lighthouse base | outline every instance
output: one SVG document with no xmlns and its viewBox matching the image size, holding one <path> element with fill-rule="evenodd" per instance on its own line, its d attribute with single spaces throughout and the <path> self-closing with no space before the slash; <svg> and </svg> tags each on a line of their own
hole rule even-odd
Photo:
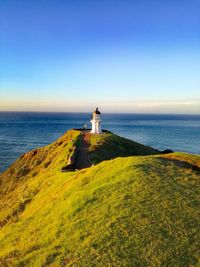
<svg viewBox="0 0 200 267">
<path fill-rule="evenodd" d="M 102 133 L 101 128 L 101 126 L 100 121 L 96 121 L 92 120 L 91 119 L 92 127 L 91 133 L 94 134 L 101 134 Z"/>
</svg>

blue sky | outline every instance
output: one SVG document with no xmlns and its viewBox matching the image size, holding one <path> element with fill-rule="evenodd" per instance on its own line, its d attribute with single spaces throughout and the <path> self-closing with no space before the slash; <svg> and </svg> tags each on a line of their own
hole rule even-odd
<svg viewBox="0 0 200 267">
<path fill-rule="evenodd" d="M 146 0 L 135 1 L 121 0 L 104 0 L 98 1 L 92 0 L 44 1 L 0 0 L 0 110 L 77 111 L 89 111 L 97 105 L 105 112 L 174 113 L 200 113 L 200 20 L 199 16 L 200 2 L 192 0 L 185 1 L 171 0 L 166 1 Z"/>
</svg>

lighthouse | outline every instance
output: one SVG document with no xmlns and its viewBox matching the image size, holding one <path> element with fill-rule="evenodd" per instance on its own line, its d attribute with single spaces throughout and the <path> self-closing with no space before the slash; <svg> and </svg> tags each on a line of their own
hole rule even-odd
<svg viewBox="0 0 200 267">
<path fill-rule="evenodd" d="M 99 110 L 98 109 L 97 107 L 96 109 L 93 113 L 93 116 L 91 120 L 92 128 L 91 133 L 95 134 L 99 134 L 102 133 L 101 130 L 101 114 Z"/>
</svg>

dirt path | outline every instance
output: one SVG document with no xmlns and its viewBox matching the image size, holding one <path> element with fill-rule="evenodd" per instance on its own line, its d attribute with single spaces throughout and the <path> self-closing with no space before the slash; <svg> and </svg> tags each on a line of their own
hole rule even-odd
<svg viewBox="0 0 200 267">
<path fill-rule="evenodd" d="M 91 166 L 90 157 L 89 159 L 89 154 L 88 150 L 89 144 L 90 133 L 83 133 L 81 143 L 79 148 L 78 149 L 75 162 L 75 168 L 81 170 L 79 169 L 87 168 Z"/>
</svg>

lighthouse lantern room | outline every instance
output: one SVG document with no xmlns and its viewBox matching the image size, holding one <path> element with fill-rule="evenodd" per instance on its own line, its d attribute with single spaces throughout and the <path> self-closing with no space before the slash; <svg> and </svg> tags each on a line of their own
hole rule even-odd
<svg viewBox="0 0 200 267">
<path fill-rule="evenodd" d="M 99 110 L 98 109 L 97 107 L 96 109 L 93 113 L 93 116 L 91 120 L 92 128 L 91 133 L 96 134 L 98 134 L 102 133 L 101 128 L 101 114 Z"/>
</svg>

